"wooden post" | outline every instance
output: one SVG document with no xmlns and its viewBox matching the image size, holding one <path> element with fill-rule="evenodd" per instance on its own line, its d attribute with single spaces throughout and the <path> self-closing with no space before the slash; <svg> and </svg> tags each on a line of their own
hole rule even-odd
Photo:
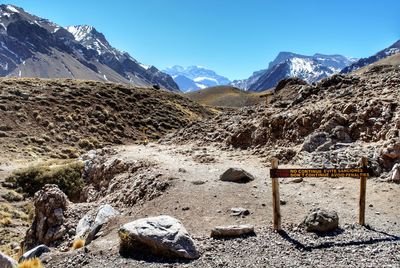
<svg viewBox="0 0 400 268">
<path fill-rule="evenodd" d="M 361 225 L 365 225 L 365 209 L 366 193 L 366 189 L 367 177 L 360 177 L 360 188 L 359 207 L 359 224 Z M 366 168 L 368 164 L 368 160 L 366 157 L 362 157 L 360 163 L 362 168 Z"/>
<path fill-rule="evenodd" d="M 280 204 L 279 183 L 279 182 L 278 178 L 274 177 L 270 179 L 272 179 L 272 194 L 273 214 L 273 228 L 278 231 L 281 230 L 281 221 Z M 277 169 L 278 167 L 278 159 L 272 157 L 271 162 L 271 169 Z"/>
</svg>

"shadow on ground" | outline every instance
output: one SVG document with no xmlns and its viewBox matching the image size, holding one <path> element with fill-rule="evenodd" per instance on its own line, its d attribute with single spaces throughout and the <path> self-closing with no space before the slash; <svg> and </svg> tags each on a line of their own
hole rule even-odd
<svg viewBox="0 0 400 268">
<path fill-rule="evenodd" d="M 381 234 L 385 236 L 381 238 L 374 238 L 366 240 L 357 240 L 342 242 L 324 242 L 320 244 L 311 246 L 304 244 L 296 239 L 290 236 L 287 232 L 282 230 L 277 233 L 284 239 L 294 245 L 295 248 L 302 251 L 310 251 L 318 249 L 323 249 L 337 247 L 355 246 L 362 245 L 368 245 L 380 243 L 385 242 L 391 242 L 400 241 L 400 236 L 394 235 L 381 231 L 375 229 L 369 226 L 366 226 L 365 229 L 369 231 Z M 338 229 L 340 230 L 333 233 L 323 235 L 317 234 L 322 237 L 327 236 L 336 236 L 344 232 L 344 229 Z"/>
</svg>

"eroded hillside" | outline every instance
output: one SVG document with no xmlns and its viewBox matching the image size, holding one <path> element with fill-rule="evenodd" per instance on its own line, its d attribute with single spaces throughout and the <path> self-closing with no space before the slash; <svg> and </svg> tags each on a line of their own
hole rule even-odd
<svg viewBox="0 0 400 268">
<path fill-rule="evenodd" d="M 212 114 L 200 105 L 176 94 L 151 88 L 140 88 L 127 85 L 89 81 L 70 80 L 10 79 L 0 79 L 0 151 L 8 153 L 9 161 L 11 155 L 17 155 L 25 157 L 31 157 L 42 155 L 59 158 L 76 157 L 81 152 L 111 144 L 121 144 L 144 140 L 153 140 L 168 132 L 178 129 L 192 122 L 208 117 Z"/>
</svg>

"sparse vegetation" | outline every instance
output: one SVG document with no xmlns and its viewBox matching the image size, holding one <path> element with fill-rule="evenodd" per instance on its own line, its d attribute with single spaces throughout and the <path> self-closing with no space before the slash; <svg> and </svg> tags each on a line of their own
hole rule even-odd
<svg viewBox="0 0 400 268">
<path fill-rule="evenodd" d="M 74 250 L 84 247 L 85 243 L 85 240 L 83 239 L 78 239 L 74 241 L 72 247 L 73 251 Z"/>
<path fill-rule="evenodd" d="M 44 267 L 39 258 L 36 258 L 32 259 L 26 260 L 20 263 L 19 262 L 18 268 L 44 268 Z"/>
<path fill-rule="evenodd" d="M 68 162 L 57 164 L 51 162 L 47 162 L 26 168 L 21 169 L 17 171 L 10 177 L 6 180 L 13 182 L 25 192 L 32 196 L 36 192 L 42 188 L 46 184 L 56 184 L 71 200 L 78 196 L 84 185 L 84 182 L 82 176 L 83 164 L 78 161 Z"/>
<path fill-rule="evenodd" d="M 22 201 L 24 199 L 22 195 L 18 193 L 13 190 L 10 190 L 6 192 L 7 193 L 2 194 L 2 197 L 6 200 L 10 202 Z"/>
</svg>

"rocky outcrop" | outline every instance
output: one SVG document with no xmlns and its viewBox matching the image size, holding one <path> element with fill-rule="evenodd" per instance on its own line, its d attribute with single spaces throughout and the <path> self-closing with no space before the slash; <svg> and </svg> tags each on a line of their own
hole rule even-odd
<svg viewBox="0 0 400 268">
<path fill-rule="evenodd" d="M 255 179 L 253 175 L 252 175 L 246 171 L 240 168 L 230 168 L 224 172 L 220 177 L 221 182 L 222 181 L 225 181 L 239 183 L 246 183 L 254 180 Z"/>
<path fill-rule="evenodd" d="M 339 220 L 338 214 L 334 211 L 328 211 L 321 209 L 315 209 L 310 212 L 310 213 L 304 220 L 301 225 L 304 226 L 305 230 L 309 232 L 330 232 L 335 230 L 338 228 Z"/>
<path fill-rule="evenodd" d="M 64 213 L 68 206 L 69 202 L 66 195 L 55 185 L 51 184 L 47 184 L 39 191 L 34 195 L 35 216 L 33 222 L 26 235 L 24 243 L 25 247 L 29 249 L 38 244 L 44 244 L 50 246 L 56 244 L 63 238 L 67 231 L 63 224 L 65 220 Z"/>
<path fill-rule="evenodd" d="M 250 225 L 231 225 L 229 226 L 217 226 L 212 229 L 211 233 L 211 237 L 217 238 L 221 238 L 236 237 L 246 235 L 250 235 L 254 234 L 254 226 Z"/>
<path fill-rule="evenodd" d="M 162 216 L 139 219 L 124 225 L 120 228 L 118 232 L 120 239 L 120 253 L 124 256 L 139 256 L 145 254 L 153 254 L 157 256 L 168 257 L 175 257 L 189 259 L 194 259 L 199 257 L 199 253 L 197 250 L 193 240 L 180 221 L 170 216 L 162 215 Z"/>
<path fill-rule="evenodd" d="M 113 156 L 113 150 L 103 149 L 95 151 L 91 151 L 81 158 L 84 162 L 84 177 L 86 184 L 82 191 L 81 198 L 81 202 L 97 202 L 99 201 L 115 205 L 134 205 L 143 201 L 153 199 L 163 193 L 169 186 L 168 180 L 164 178 L 157 173 L 152 172 L 153 165 L 146 161 L 127 161 Z"/>
</svg>

